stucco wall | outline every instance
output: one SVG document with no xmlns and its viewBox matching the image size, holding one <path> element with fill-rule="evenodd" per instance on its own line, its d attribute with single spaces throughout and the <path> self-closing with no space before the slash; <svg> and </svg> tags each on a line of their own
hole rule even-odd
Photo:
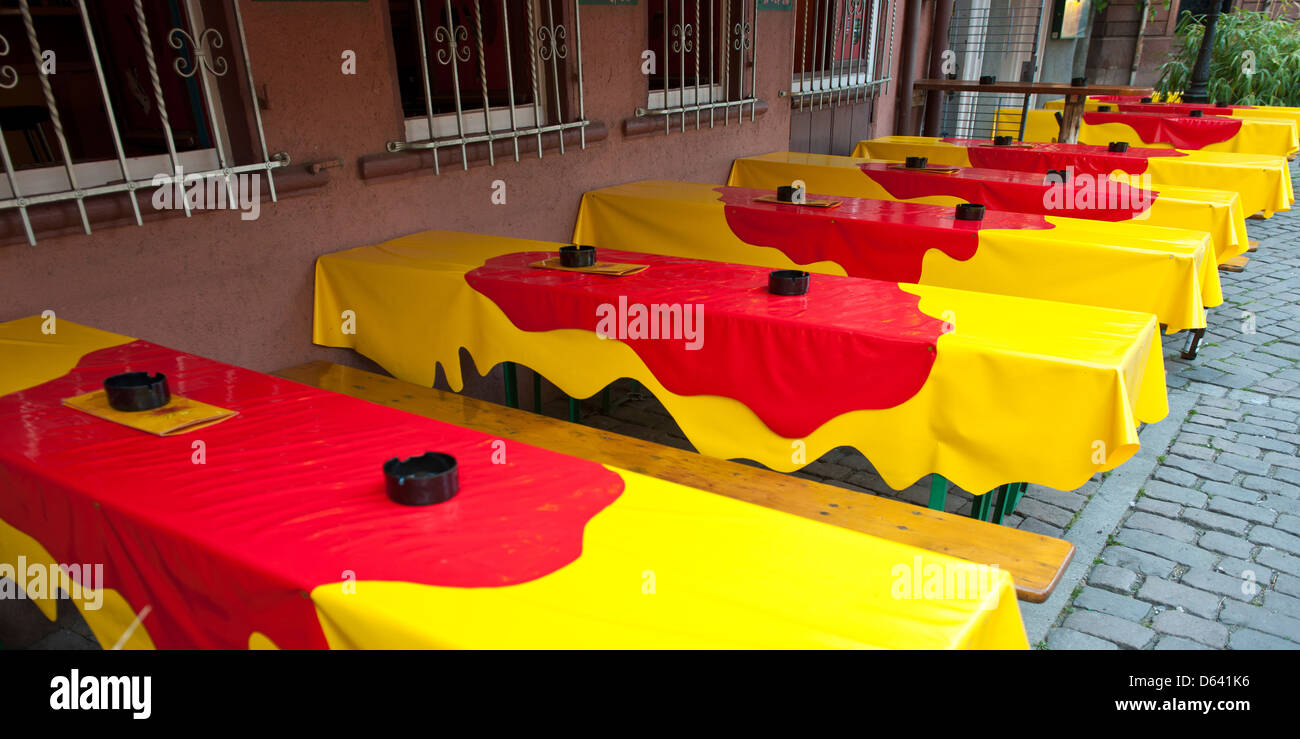
<svg viewBox="0 0 1300 739">
<path fill-rule="evenodd" d="M 312 272 L 317 255 L 431 228 L 567 241 L 583 191 L 649 177 L 722 183 L 734 157 L 786 149 L 789 141 L 789 103 L 776 95 L 789 81 L 792 13 L 760 10 L 758 86 L 771 111 L 752 124 L 623 140 L 621 122 L 645 102 L 646 82 L 640 71 L 640 54 L 646 43 L 646 7 L 581 6 L 587 117 L 608 125 L 609 138 L 589 149 L 462 171 L 458 168 L 379 183 L 360 180 L 357 157 L 383 152 L 385 142 L 402 137 L 390 58 L 387 3 L 275 3 L 242 1 L 255 79 L 270 103 L 263 118 L 270 151 L 288 151 L 296 161 L 342 158 L 324 191 L 262 206 L 260 219 L 245 222 L 229 211 L 101 230 L 92 234 L 39 239 L 37 246 L 0 245 L 0 322 L 53 309 L 58 316 L 263 371 L 319 358 L 357 362 L 353 354 L 311 345 Z M 357 75 L 342 75 L 340 56 L 344 49 L 356 51 Z M 492 181 L 506 182 L 507 203 L 491 205 Z"/>
</svg>

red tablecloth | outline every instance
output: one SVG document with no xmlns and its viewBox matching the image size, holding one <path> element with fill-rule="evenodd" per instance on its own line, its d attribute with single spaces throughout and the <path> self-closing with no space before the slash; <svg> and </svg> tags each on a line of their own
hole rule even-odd
<svg viewBox="0 0 1300 739">
<path fill-rule="evenodd" d="M 1024 172 L 961 166 L 951 173 L 905 169 L 896 164 L 868 162 L 858 165 L 863 173 L 899 200 L 933 196 L 952 196 L 996 210 L 1057 216 L 1079 217 L 1093 220 L 1122 221 L 1134 218 L 1148 210 L 1159 192 L 1131 187 L 1126 183 L 1100 178 L 1096 181 L 1106 189 L 1097 197 L 1085 202 L 1077 198 L 1053 197 L 1052 188 L 1044 175 Z M 1063 182 L 1055 185 L 1059 193 L 1065 186 Z"/>
<path fill-rule="evenodd" d="M 348 570 L 364 579 L 459 587 L 506 586 L 541 578 L 580 556 L 586 522 L 622 494 L 623 479 L 600 465 L 514 442 L 507 464 L 494 464 L 491 436 L 140 341 L 88 353 L 67 375 L 0 399 L 0 518 L 38 540 L 59 563 L 105 563 L 103 586 L 120 592 L 136 612 L 152 607 L 144 625 L 158 648 L 246 648 L 254 626 L 283 648 L 328 647 L 309 594 L 316 586 L 343 581 Z M 137 370 L 164 372 L 173 393 L 240 412 L 234 419 L 188 434 L 160 438 L 62 406 L 61 399 L 98 389 L 109 374 Z M 450 502 L 430 507 L 403 507 L 386 498 L 381 466 L 389 457 L 418 455 L 429 449 L 457 457 L 461 493 Z M 194 464 L 197 441 L 202 441 L 205 464 Z"/>
<path fill-rule="evenodd" d="M 1144 113 L 1171 115 L 1186 115 L 1193 110 L 1202 110 L 1206 116 L 1232 116 L 1234 109 L 1251 109 L 1253 106 L 1228 106 L 1198 105 L 1183 103 L 1158 103 L 1123 102 L 1114 104 L 1121 112 Z"/>
<path fill-rule="evenodd" d="M 1072 166 L 1078 174 L 1107 175 L 1116 170 L 1131 174 L 1141 174 L 1147 170 L 1147 160 L 1152 157 L 1183 157 L 1186 153 L 1171 149 L 1159 149 L 1130 147 L 1125 153 L 1109 152 L 1106 146 L 1054 143 L 1029 143 L 1012 146 L 996 146 L 983 139 L 945 138 L 945 142 L 966 147 L 971 164 L 975 167 L 1044 173 L 1051 169 L 1065 169 Z"/>
<path fill-rule="evenodd" d="M 832 261 L 842 266 L 848 275 L 892 282 L 915 283 L 920 281 L 925 254 L 931 249 L 938 249 L 952 258 L 963 262 L 977 253 L 979 229 L 1049 229 L 1053 226 L 1037 214 L 998 211 L 987 212 L 984 221 L 957 221 L 954 207 L 810 194 L 809 199 L 832 199 L 842 201 L 838 208 L 802 207 L 757 201 L 757 197 L 770 196 L 770 191 L 733 187 L 719 187 L 727 223 L 736 236 L 747 243 L 779 249 L 798 265 L 822 261 Z"/>
<path fill-rule="evenodd" d="M 1167 143 L 1177 149 L 1200 149 L 1212 144 L 1228 141 L 1239 133 L 1243 120 L 1213 116 L 1197 118 L 1173 114 L 1122 112 L 1084 112 L 1083 121 L 1087 125 L 1120 124 L 1131 127 L 1145 143 Z"/>
<path fill-rule="evenodd" d="M 793 298 L 768 293 L 768 269 L 738 265 L 601 249 L 600 260 L 650 265 L 648 269 L 635 275 L 612 277 L 529 267 L 531 263 L 554 255 L 543 252 L 516 253 L 493 258 L 465 275 L 469 285 L 492 300 L 518 328 L 529 332 L 580 328 L 627 342 L 667 390 L 683 395 L 715 395 L 733 398 L 746 405 L 773 431 L 788 438 L 800 438 L 847 411 L 895 407 L 913 396 L 926 382 L 936 356 L 936 342 L 943 330 L 941 322 L 918 311 L 918 296 L 902 291 L 895 283 L 813 274 L 809 294 Z M 698 332 L 695 347 L 687 330 L 665 332 L 648 312 L 675 306 Z"/>
</svg>

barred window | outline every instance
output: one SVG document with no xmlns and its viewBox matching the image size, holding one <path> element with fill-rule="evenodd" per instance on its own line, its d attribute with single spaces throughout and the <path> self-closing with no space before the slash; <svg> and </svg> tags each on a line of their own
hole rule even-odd
<svg viewBox="0 0 1300 739">
<path fill-rule="evenodd" d="M 796 18 L 792 78 L 790 96 L 798 101 L 801 107 L 833 105 L 860 102 L 865 94 L 873 94 L 876 88 L 890 81 L 888 71 L 883 68 L 892 50 L 892 15 L 888 0 L 795 0 L 794 10 Z"/>
<path fill-rule="evenodd" d="M 459 148 L 463 168 L 469 166 L 465 150 L 468 144 L 487 142 L 490 161 L 494 164 L 498 140 L 511 144 L 516 162 L 520 157 L 520 138 L 535 137 L 537 154 L 542 155 L 544 134 L 557 141 L 562 152 L 565 130 L 587 126 L 582 93 L 580 19 L 577 0 L 390 0 L 389 6 L 405 140 L 389 142 L 388 150 Z"/>
<path fill-rule="evenodd" d="M 671 116 L 680 116 L 679 127 L 684 131 L 689 119 L 693 126 L 728 124 L 733 120 L 753 119 L 756 104 L 757 62 L 755 39 L 757 32 L 757 0 L 645 0 L 648 20 L 648 48 L 656 57 L 649 79 L 647 106 L 636 111 L 639 117 L 664 116 L 666 131 L 672 128 Z"/>
<path fill-rule="evenodd" d="M 233 194 L 231 177 L 256 170 L 268 174 L 267 188 L 275 198 L 269 171 L 288 162 L 286 156 L 268 157 L 259 112 L 251 102 L 252 78 L 237 5 L 208 0 L 6 0 L 0 4 L 0 148 L 6 175 L 0 183 L 0 213 L 18 210 L 29 243 L 36 243 L 28 208 L 74 200 L 83 231 L 92 233 L 84 201 L 93 197 L 128 194 L 137 225 L 142 223 L 138 191 L 164 183 L 219 179 L 226 194 Z M 245 109 L 252 109 L 255 129 L 243 118 Z M 191 209 L 185 202 L 176 204 L 189 216 Z"/>
</svg>

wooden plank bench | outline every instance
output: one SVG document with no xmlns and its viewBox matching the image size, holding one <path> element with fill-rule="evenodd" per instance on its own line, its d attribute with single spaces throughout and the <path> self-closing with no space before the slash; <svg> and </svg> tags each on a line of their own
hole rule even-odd
<svg viewBox="0 0 1300 739">
<path fill-rule="evenodd" d="M 1052 593 L 1073 555 L 1075 546 L 1067 541 L 934 510 L 682 450 L 430 388 L 425 388 L 389 377 L 326 362 L 313 362 L 272 373 L 278 376 L 534 446 L 563 451 L 591 460 L 748 502 L 982 564 L 995 564 L 1012 575 L 1019 600 L 1042 602 Z"/>
</svg>

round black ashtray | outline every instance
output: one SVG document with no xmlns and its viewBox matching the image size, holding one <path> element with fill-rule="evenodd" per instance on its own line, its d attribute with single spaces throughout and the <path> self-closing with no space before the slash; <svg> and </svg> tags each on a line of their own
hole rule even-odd
<svg viewBox="0 0 1300 739">
<path fill-rule="evenodd" d="M 795 195 L 798 189 L 794 186 L 778 186 L 776 189 L 776 197 L 780 202 L 793 203 Z"/>
<path fill-rule="evenodd" d="M 1014 143 L 1014 137 L 1010 135 L 1001 135 L 993 137 L 993 141 L 994 145 L 999 146 L 1008 146 Z"/>
<path fill-rule="evenodd" d="M 1083 87 L 1087 86 L 1088 82 L 1087 77 L 1073 77 L 1070 83 L 1072 87 Z"/>
<path fill-rule="evenodd" d="M 956 205 L 955 216 L 957 220 L 970 221 L 983 221 L 987 207 L 981 204 L 967 203 Z"/>
<path fill-rule="evenodd" d="M 1124 142 L 1116 141 L 1114 142 L 1110 142 L 1108 146 L 1108 151 L 1112 153 L 1125 153 L 1129 148 L 1129 142 Z"/>
<path fill-rule="evenodd" d="M 116 410 L 126 412 L 137 412 L 155 409 L 166 405 L 171 397 L 165 375 L 159 372 L 151 376 L 148 372 L 129 372 L 111 376 L 105 379 L 103 383 L 109 405 Z"/>
<path fill-rule="evenodd" d="M 795 270 L 776 270 L 770 272 L 768 289 L 771 294 L 783 296 L 794 296 L 803 295 L 808 292 L 810 283 L 810 272 Z"/>
<path fill-rule="evenodd" d="M 1153 102 L 1153 99 L 1150 97 L 1142 97 L 1140 100 L 1141 103 L 1148 104 Z"/>
<path fill-rule="evenodd" d="M 559 252 L 562 266 L 578 268 L 594 266 L 596 262 L 596 248 L 588 245 L 569 245 L 560 247 Z"/>
<path fill-rule="evenodd" d="M 1099 105 L 1097 108 L 1097 112 L 1111 112 L 1112 108 L 1110 105 Z"/>
<path fill-rule="evenodd" d="M 925 169 L 928 165 L 928 158 L 921 156 L 907 156 L 905 160 L 905 167 L 908 169 Z"/>
<path fill-rule="evenodd" d="M 997 79 L 996 76 L 990 75 L 984 75 L 979 78 L 979 84 L 986 85 L 995 83 Z"/>
<path fill-rule="evenodd" d="M 396 456 L 383 464 L 383 470 L 386 480 L 386 491 L 389 498 L 395 502 L 403 505 L 418 506 L 430 505 L 445 502 L 457 494 L 459 487 L 457 462 L 454 456 L 443 453 L 427 452 L 423 455 L 400 460 Z"/>
<path fill-rule="evenodd" d="M 1053 182 L 1060 184 L 1065 183 L 1068 177 L 1068 173 L 1067 170 L 1061 169 L 1049 169 L 1046 173 L 1046 180 L 1048 180 L 1049 184 Z"/>
<path fill-rule="evenodd" d="M 1204 110 L 1198 109 L 1188 110 L 1188 116 L 1198 118 L 1204 116 Z"/>
</svg>

